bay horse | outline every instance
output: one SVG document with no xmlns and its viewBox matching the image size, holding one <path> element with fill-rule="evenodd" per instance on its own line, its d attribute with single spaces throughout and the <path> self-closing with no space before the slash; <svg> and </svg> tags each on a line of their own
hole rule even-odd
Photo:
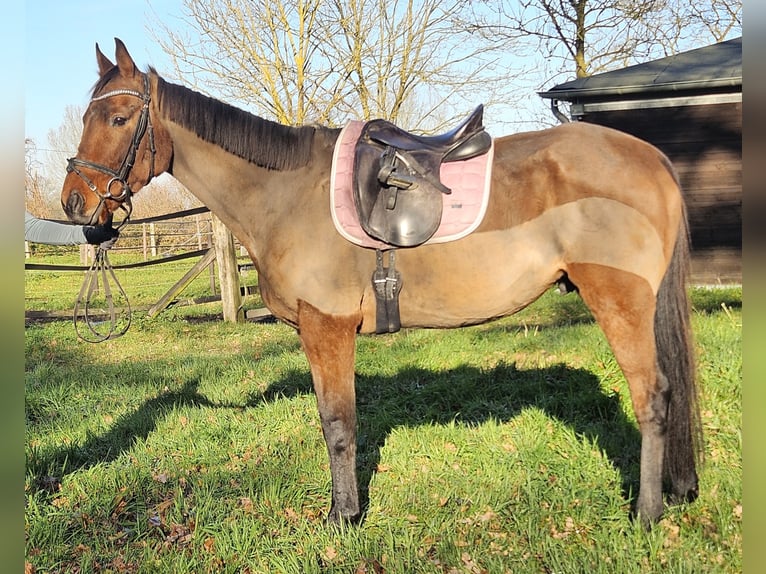
<svg viewBox="0 0 766 574">
<path fill-rule="evenodd" d="M 479 324 L 520 311 L 557 283 L 578 291 L 603 332 L 626 379 L 641 435 L 639 494 L 634 511 L 646 525 L 662 516 L 665 491 L 673 503 L 697 498 L 701 435 L 695 385 L 695 365 L 687 288 L 689 245 L 685 208 L 677 176 L 668 159 L 655 147 L 627 134 L 587 123 L 573 123 L 494 139 L 490 194 L 484 218 L 474 232 L 458 240 L 397 250 L 397 268 L 404 279 L 399 302 L 402 328 L 450 328 Z M 160 173 L 169 172 L 216 214 L 247 249 L 256 267 L 263 301 L 277 318 L 295 328 L 308 360 L 330 463 L 332 494 L 329 521 L 355 521 L 361 517 L 356 471 L 355 342 L 357 334 L 375 332 L 376 302 L 370 279 L 376 268 L 376 252 L 350 242 L 336 231 L 329 211 L 330 165 L 340 130 L 317 126 L 285 127 L 163 79 L 154 68 L 139 71 L 122 41 L 116 38 L 115 65 L 96 47 L 99 76 L 83 118 L 84 127 L 76 158 L 70 158 L 61 196 L 62 207 L 73 222 L 111 225 L 115 209 L 129 209 L 131 195 Z"/>
</svg>

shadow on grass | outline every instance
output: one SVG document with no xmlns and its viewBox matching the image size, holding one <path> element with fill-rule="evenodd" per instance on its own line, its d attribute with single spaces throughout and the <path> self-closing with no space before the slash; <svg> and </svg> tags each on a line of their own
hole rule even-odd
<svg viewBox="0 0 766 574">
<path fill-rule="evenodd" d="M 180 406 L 205 407 L 218 407 L 196 391 L 200 380 L 190 380 L 180 389 L 165 392 L 144 402 L 139 408 L 115 420 L 108 432 L 97 435 L 91 433 L 83 444 L 66 445 L 46 456 L 33 456 L 27 459 L 27 473 L 35 476 L 39 490 L 55 491 L 62 478 L 69 473 L 88 468 L 100 463 L 110 462 L 131 449 L 136 442 L 147 438 L 156 428 L 159 421 L 163 420 L 168 412 Z"/>
<path fill-rule="evenodd" d="M 640 434 L 635 424 L 625 416 L 618 394 L 604 395 L 597 377 L 585 369 L 575 369 L 562 364 L 544 368 L 520 370 L 513 364 L 502 364 L 487 370 L 464 366 L 442 371 L 432 371 L 419 368 L 405 368 L 393 376 L 356 376 L 358 430 L 357 467 L 362 508 L 367 509 L 370 482 L 380 460 L 380 453 L 390 432 L 397 427 L 415 427 L 423 425 L 458 423 L 468 425 L 479 425 L 490 420 L 508 422 L 527 408 L 535 407 L 572 428 L 578 435 L 586 437 L 600 448 L 621 474 L 623 496 L 638 492 L 640 448 Z M 309 373 L 293 372 L 271 385 L 263 395 L 254 396 L 249 404 L 253 405 L 279 397 L 308 393 L 313 390 Z"/>
<path fill-rule="evenodd" d="M 543 368 L 520 370 L 513 364 L 500 364 L 488 370 L 467 366 L 435 371 L 411 367 L 402 369 L 392 376 L 357 375 L 358 435 L 358 468 L 360 491 L 365 509 L 368 503 L 369 485 L 379 463 L 381 450 L 393 428 L 456 423 L 478 425 L 490 420 L 508 422 L 529 407 L 538 408 L 597 445 L 621 473 L 623 494 L 637 491 L 640 436 L 633 422 L 626 417 L 616 394 L 605 394 L 597 377 L 587 370 L 558 365 Z M 264 393 L 255 393 L 238 405 L 214 402 L 198 391 L 200 379 L 191 375 L 179 388 L 166 391 L 145 401 L 133 411 L 117 419 L 105 433 L 89 435 L 83 444 L 68 445 L 43 453 L 31 450 L 26 471 L 36 478 L 39 490 L 52 491 L 65 474 L 114 460 L 131 449 L 137 441 L 146 439 L 169 413 L 180 407 L 247 409 L 284 397 L 288 398 L 313 392 L 309 370 L 293 370 L 271 384 Z M 28 346 L 27 364 L 54 363 L 71 367 L 72 380 L 77 380 L 77 369 L 87 370 L 93 366 L 81 364 L 81 358 L 40 337 Z M 562 299 L 554 308 L 553 316 L 531 316 L 531 323 L 540 325 L 591 322 L 591 318 L 578 299 Z M 697 312 L 718 312 L 723 304 L 732 308 L 741 308 L 741 291 L 696 291 L 691 299 Z M 126 389 L 146 381 L 141 374 L 163 371 L 149 362 L 134 370 L 125 371 L 116 366 L 109 375 L 125 384 Z M 282 342 L 261 349 L 259 357 L 285 352 Z"/>
<path fill-rule="evenodd" d="M 210 401 L 204 394 L 198 392 L 202 376 L 191 375 L 179 388 L 167 389 L 167 365 L 159 365 L 155 362 L 132 362 L 128 368 L 119 365 L 100 365 L 84 364 L 81 355 L 65 345 L 55 345 L 41 338 L 27 351 L 35 354 L 33 358 L 27 357 L 27 369 L 36 364 L 44 364 L 50 362 L 67 367 L 66 377 L 73 381 L 84 380 L 89 372 L 95 369 L 107 379 L 119 382 L 128 394 L 138 387 L 166 388 L 163 392 L 143 402 L 139 407 L 113 421 L 108 431 L 101 434 L 89 433 L 84 443 L 66 444 L 50 452 L 41 452 L 33 448 L 29 450 L 26 463 L 26 473 L 34 477 L 40 490 L 55 491 L 62 478 L 67 474 L 99 464 L 113 461 L 124 453 L 129 452 L 136 442 L 146 439 L 169 413 L 176 409 L 184 407 L 196 407 L 245 409 L 249 404 L 225 404 Z M 61 379 L 54 379 L 37 382 L 45 390 L 37 393 L 42 399 L 27 397 L 25 408 L 27 421 L 33 423 L 40 418 L 51 416 L 40 404 L 48 395 L 46 385 L 60 386 Z M 298 350 L 300 345 L 296 338 L 294 344 L 286 345 L 277 341 L 260 345 L 254 363 L 263 358 Z M 211 359 L 208 365 L 200 361 L 198 367 L 209 376 L 211 370 L 223 368 L 225 361 Z"/>
<path fill-rule="evenodd" d="M 527 408 L 536 407 L 567 425 L 602 449 L 621 474 L 624 494 L 637 491 L 640 436 L 634 424 L 626 418 L 617 395 L 605 395 L 596 376 L 586 370 L 557 365 L 545 368 L 521 370 L 512 364 L 501 364 L 490 369 L 463 366 L 441 371 L 432 371 L 419 368 L 405 368 L 392 376 L 357 375 L 358 435 L 358 476 L 363 508 L 368 506 L 369 485 L 380 460 L 380 452 L 393 428 L 455 423 L 477 425 L 490 420 L 507 422 Z M 264 393 L 254 393 L 244 403 L 232 404 L 212 402 L 198 391 L 200 380 L 190 379 L 179 389 L 167 391 L 146 401 L 130 413 L 116 420 L 107 432 L 88 437 L 84 444 L 60 448 L 49 455 L 28 460 L 28 471 L 37 476 L 39 490 L 51 490 L 65 474 L 113 460 L 131 449 L 135 442 L 146 438 L 169 412 L 179 407 L 229 408 L 234 409 L 254 408 L 279 398 L 298 396 L 313 392 L 310 373 L 293 369 L 271 384 Z"/>
</svg>

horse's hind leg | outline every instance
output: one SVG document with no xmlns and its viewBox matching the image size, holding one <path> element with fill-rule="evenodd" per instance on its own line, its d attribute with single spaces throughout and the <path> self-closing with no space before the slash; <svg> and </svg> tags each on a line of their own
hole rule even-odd
<svg viewBox="0 0 766 574">
<path fill-rule="evenodd" d="M 572 264 L 567 267 L 568 277 L 576 286 L 604 333 L 629 385 L 633 407 L 638 421 L 642 438 L 640 468 L 640 488 L 636 511 L 644 523 L 657 520 L 663 512 L 662 483 L 669 386 L 666 377 L 658 369 L 654 332 L 654 323 L 656 300 L 648 282 L 635 274 L 596 264 Z"/>
<path fill-rule="evenodd" d="M 326 314 L 300 300 L 298 316 L 299 335 L 310 366 L 324 438 L 328 449 L 332 481 L 332 504 L 328 517 L 331 522 L 354 521 L 361 517 L 356 473 L 356 412 L 354 371 L 356 330 L 362 319 L 358 316 L 335 316 Z"/>
</svg>

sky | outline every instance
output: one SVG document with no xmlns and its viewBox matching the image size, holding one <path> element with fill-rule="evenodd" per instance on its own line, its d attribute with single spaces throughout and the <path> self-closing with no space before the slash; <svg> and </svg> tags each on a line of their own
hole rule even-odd
<svg viewBox="0 0 766 574">
<path fill-rule="evenodd" d="M 175 30 L 182 26 L 183 0 L 27 0 L 25 18 L 24 94 L 25 98 L 25 137 L 33 139 L 39 152 L 48 148 L 48 131 L 58 128 L 62 124 L 66 107 L 72 105 L 86 109 L 91 88 L 98 78 L 95 48 L 97 42 L 105 55 L 114 61 L 114 38 L 118 37 L 123 41 L 139 68 L 146 70 L 150 64 L 166 77 L 174 72 L 169 59 L 152 37 L 149 27 L 157 29 L 160 22 Z M 522 113 L 525 101 L 538 111 L 528 117 L 538 122 L 541 108 L 547 114 L 547 102 L 538 101 L 534 94 L 537 88 L 528 85 L 529 97 L 512 104 Z M 485 119 L 486 126 L 493 127 L 491 112 Z M 499 108 L 497 118 L 502 119 L 502 112 Z M 551 115 L 548 122 L 555 123 Z"/>
<path fill-rule="evenodd" d="M 181 14 L 182 0 L 27 0 L 25 18 L 26 30 L 24 78 L 25 106 L 25 138 L 33 138 L 39 150 L 46 148 L 48 132 L 62 124 L 66 107 L 72 105 L 86 108 L 90 90 L 98 78 L 95 47 L 97 43 L 104 54 L 114 62 L 114 37 L 121 38 L 139 68 L 146 70 L 150 64 L 162 74 L 171 72 L 169 60 L 146 27 L 157 20 L 176 26 L 176 20 Z"/>
<path fill-rule="evenodd" d="M 157 21 L 176 30 L 182 25 L 182 0 L 26 0 L 26 27 L 24 79 L 25 103 L 25 137 L 33 139 L 39 152 L 46 150 L 48 145 L 48 132 L 61 126 L 67 106 L 75 105 L 84 110 L 87 105 L 90 91 L 98 78 L 95 48 L 96 42 L 104 54 L 114 62 L 114 38 L 118 37 L 123 41 L 139 68 L 145 71 L 151 64 L 162 75 L 169 76 L 174 72 L 169 59 L 153 38 L 148 26 L 158 28 Z M 491 125 L 491 117 L 485 117 L 486 125 Z"/>
</svg>

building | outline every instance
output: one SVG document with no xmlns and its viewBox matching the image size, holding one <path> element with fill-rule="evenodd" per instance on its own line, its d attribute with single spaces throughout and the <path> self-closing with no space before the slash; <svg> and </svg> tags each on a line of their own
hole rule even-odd
<svg viewBox="0 0 766 574">
<path fill-rule="evenodd" d="M 550 100 L 552 109 L 560 121 L 568 120 L 558 109 L 560 102 L 568 102 L 571 121 L 584 121 L 611 127 L 632 134 L 657 146 L 671 159 L 680 177 L 688 210 L 692 242 L 692 280 L 699 283 L 741 283 L 742 207 L 742 37 L 653 61 L 560 84 L 538 95 Z"/>
</svg>

